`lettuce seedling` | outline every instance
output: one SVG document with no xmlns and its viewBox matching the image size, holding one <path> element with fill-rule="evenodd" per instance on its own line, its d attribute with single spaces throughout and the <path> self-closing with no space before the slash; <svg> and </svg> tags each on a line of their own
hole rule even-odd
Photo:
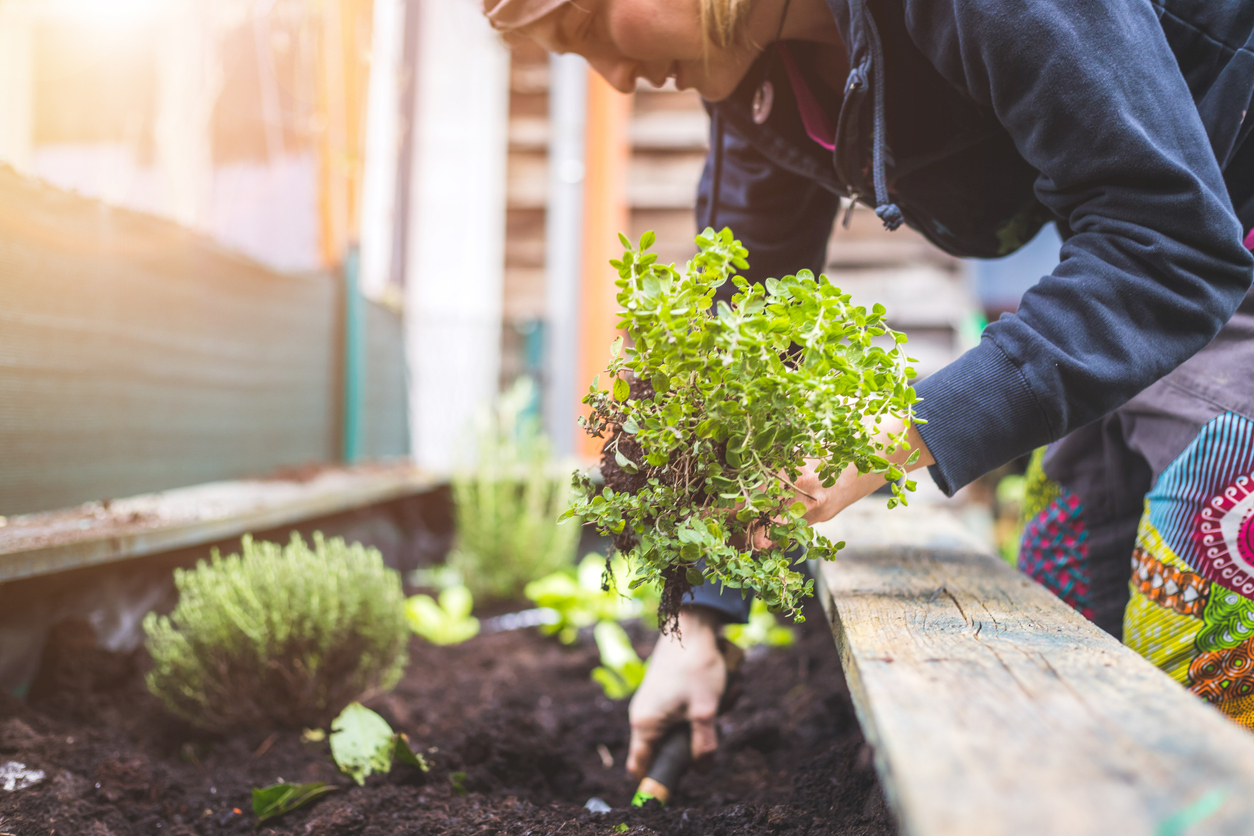
<svg viewBox="0 0 1254 836">
<path fill-rule="evenodd" d="M 758 646 L 779 647 L 791 645 L 796 640 L 791 629 L 778 623 L 775 615 L 771 613 L 761 599 L 755 599 L 752 603 L 748 620 L 746 624 L 728 624 L 724 629 L 724 634 L 728 640 L 743 650 Z"/>
<path fill-rule="evenodd" d="M 600 685 L 608 698 L 617 700 L 624 699 L 632 695 L 642 682 L 646 671 L 646 665 L 637 655 L 625 630 L 615 622 L 603 621 L 596 624 L 594 634 L 600 653 L 602 665 L 592 671 L 591 678 Z"/>
<path fill-rule="evenodd" d="M 556 634 L 563 643 L 570 644 L 576 640 L 579 629 L 603 621 L 617 621 L 636 616 L 649 607 L 657 608 L 657 592 L 652 586 L 641 586 L 634 590 L 628 590 L 629 577 L 626 562 L 621 557 L 609 561 L 596 554 L 588 554 L 580 563 L 576 572 L 558 571 L 530 583 L 526 587 L 526 596 L 538 606 L 552 610 L 557 617 L 552 623 L 541 625 L 540 630 L 544 635 Z"/>
<path fill-rule="evenodd" d="M 479 620 L 470 615 L 473 607 L 473 596 L 465 586 L 454 586 L 439 592 L 438 602 L 427 595 L 417 594 L 407 600 L 405 610 L 407 619 L 412 630 L 433 644 L 444 645 L 458 644 L 476 636 L 479 630 Z"/>
<path fill-rule="evenodd" d="M 710 580 L 758 594 L 770 610 L 787 612 L 800 620 L 799 605 L 814 585 L 793 568 L 793 546 L 806 546 L 810 558 L 832 559 L 838 547 L 808 527 L 794 484 L 806 459 L 817 460 L 817 475 L 827 487 L 852 463 L 861 473 L 882 473 L 892 484 L 890 507 L 902 502 L 915 485 L 885 456 L 907 446 L 905 429 L 883 443 L 876 438 L 881 423 L 891 415 L 911 423 L 916 395 L 909 381 L 915 374 L 901 348 L 907 337 L 886 327 L 882 305 L 866 310 L 822 276 L 817 279 L 808 271 L 752 285 L 735 272 L 747 268 L 747 252 L 729 230 L 707 230 L 696 239 L 700 251 L 682 271 L 656 262 L 650 232 L 616 260 L 620 327 L 627 333 L 611 347 L 609 392 L 594 383 L 584 401 L 592 409 L 582 423 L 588 433 L 604 440 L 602 459 L 603 488 L 585 474 L 574 478 L 578 496 L 570 514 L 592 522 L 628 556 L 638 584 L 655 582 L 662 586 L 662 628 L 672 629 L 681 599 L 691 586 Z M 762 529 L 776 545 L 756 553 L 748 546 L 754 530 Z M 730 280 L 737 289 L 730 302 L 715 302 L 715 291 Z"/>
</svg>

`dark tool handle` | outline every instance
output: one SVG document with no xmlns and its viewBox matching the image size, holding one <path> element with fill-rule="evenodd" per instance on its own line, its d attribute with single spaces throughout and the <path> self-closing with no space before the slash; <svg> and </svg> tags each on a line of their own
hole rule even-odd
<svg viewBox="0 0 1254 836">
<path fill-rule="evenodd" d="M 679 780 L 691 763 L 691 727 L 689 723 L 683 722 L 673 727 L 664 737 L 658 748 L 647 776 L 673 793 Z"/>
<path fill-rule="evenodd" d="M 632 801 L 633 806 L 640 806 L 654 798 L 665 806 L 682 776 L 692 763 L 691 748 L 692 732 L 690 723 L 682 722 L 670 728 L 656 748 L 654 759 L 645 779 L 641 783 Z M 727 667 L 727 685 L 720 701 L 719 714 L 723 713 L 735 699 L 740 671 L 744 656 L 743 650 L 720 637 L 719 648 Z"/>
</svg>

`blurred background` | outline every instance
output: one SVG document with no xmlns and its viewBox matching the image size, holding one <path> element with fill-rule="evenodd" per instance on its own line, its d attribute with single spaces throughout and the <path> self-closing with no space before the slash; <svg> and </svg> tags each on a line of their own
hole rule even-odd
<svg viewBox="0 0 1254 836">
<path fill-rule="evenodd" d="M 707 148 L 708 122 L 696 93 L 643 87 L 630 97 L 613 92 L 576 57 L 551 58 L 527 43 L 506 44 L 487 26 L 474 0 L 0 0 L 0 514 L 11 515 L 314 464 L 408 457 L 432 473 L 453 468 L 472 417 L 523 376 L 536 382 L 528 410 L 539 417 L 559 455 L 596 455 L 575 424 L 580 400 L 613 338 L 613 275 L 605 262 L 617 253 L 617 232 L 657 231 L 660 257 L 681 262 L 693 251 L 695 187 Z M 1023 289 L 1051 267 L 1058 247 L 1046 235 L 1012 260 L 971 265 L 943 255 L 907 229 L 887 234 L 870 211 L 855 211 L 849 229 L 835 229 L 828 254 L 828 275 L 864 303 L 883 302 L 929 373 L 974 343 L 986 318 L 1014 308 Z"/>
</svg>

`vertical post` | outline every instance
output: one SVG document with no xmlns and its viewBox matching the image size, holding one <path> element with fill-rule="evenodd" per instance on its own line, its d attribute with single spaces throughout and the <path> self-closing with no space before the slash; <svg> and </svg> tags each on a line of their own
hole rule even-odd
<svg viewBox="0 0 1254 836">
<path fill-rule="evenodd" d="M 33 96 L 34 85 L 33 20 L 27 11 L 11 2 L 0 2 L 0 160 L 13 166 L 20 171 L 26 171 L 30 164 L 33 136 L 34 101 Z"/>
<path fill-rule="evenodd" d="M 186 4 L 177 6 L 178 11 L 163 20 L 157 45 L 157 103 L 154 136 L 155 154 L 163 184 L 165 214 L 182 225 L 201 230 L 209 227 L 213 179 L 211 118 L 221 85 L 218 20 L 211 11 L 201 5 Z"/>
<path fill-rule="evenodd" d="M 348 201 L 349 127 L 348 87 L 344 43 L 344 9 L 347 0 L 325 0 L 321 5 L 321 101 L 324 123 L 321 147 L 320 207 L 322 252 L 324 264 L 331 269 L 340 266 L 349 240 L 348 223 Z"/>
<path fill-rule="evenodd" d="M 372 44 L 367 98 L 360 231 L 360 258 L 359 287 L 366 296 L 377 299 L 390 281 L 397 191 L 396 186 L 401 150 L 401 114 L 400 85 L 404 31 L 406 24 L 404 0 L 375 0 L 373 11 Z"/>
<path fill-rule="evenodd" d="M 616 275 L 607 262 L 622 253 L 617 234 L 628 231 L 629 211 L 626 192 L 627 172 L 630 155 L 629 126 L 632 98 L 619 93 L 597 74 L 589 74 L 588 87 L 583 278 L 580 307 L 581 311 L 580 368 L 576 391 L 580 396 L 595 376 L 600 375 L 600 388 L 609 389 L 604 369 L 609 359 L 609 347 L 616 335 L 617 291 L 614 282 Z M 580 433 L 577 450 L 581 458 L 599 460 L 601 441 Z M 579 405 L 579 414 L 587 415 L 586 407 Z"/>
<path fill-rule="evenodd" d="M 493 400 L 499 388 L 509 103 L 509 54 L 486 20 L 478 3 L 422 0 L 419 5 L 413 164 L 406 263 L 405 310 L 407 357 L 411 376 L 410 399 L 411 442 L 418 465 L 437 471 L 450 469 L 457 459 L 458 442 L 465 441 L 475 413 Z"/>
<path fill-rule="evenodd" d="M 362 456 L 363 404 L 362 391 L 364 373 L 364 342 L 363 303 L 359 285 L 359 254 L 356 246 L 349 246 L 345 254 L 343 266 L 344 310 L 344 399 L 342 445 L 342 460 L 350 464 L 359 461 Z"/>
<path fill-rule="evenodd" d="M 571 54 L 550 57 L 549 119 L 550 129 L 548 198 L 546 220 L 546 300 L 544 413 L 546 429 L 558 456 L 574 455 L 576 447 L 576 408 L 588 381 L 579 379 L 579 312 L 584 230 L 583 209 L 588 93 L 588 69 L 583 57 Z"/>
</svg>

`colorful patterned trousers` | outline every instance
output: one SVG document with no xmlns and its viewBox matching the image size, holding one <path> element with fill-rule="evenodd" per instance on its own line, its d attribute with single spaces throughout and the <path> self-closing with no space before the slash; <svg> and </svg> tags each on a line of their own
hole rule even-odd
<svg viewBox="0 0 1254 836">
<path fill-rule="evenodd" d="M 1038 450 L 1030 465 L 1020 568 L 1079 611 L 1101 624 L 1201 698 L 1211 702 L 1239 723 L 1254 731 L 1254 420 L 1226 411 L 1200 423 L 1134 411 L 1098 429 L 1105 463 L 1141 460 L 1143 468 L 1116 469 L 1113 479 L 1097 480 L 1066 450 Z M 1147 480 L 1137 524 L 1130 536 L 1128 512 L 1110 494 L 1135 494 Z M 1111 564 L 1121 547 L 1126 599 L 1113 594 Z M 1124 600 L 1121 625 L 1109 625 L 1118 601 Z M 1092 438 L 1069 452 L 1093 452 Z"/>
</svg>

